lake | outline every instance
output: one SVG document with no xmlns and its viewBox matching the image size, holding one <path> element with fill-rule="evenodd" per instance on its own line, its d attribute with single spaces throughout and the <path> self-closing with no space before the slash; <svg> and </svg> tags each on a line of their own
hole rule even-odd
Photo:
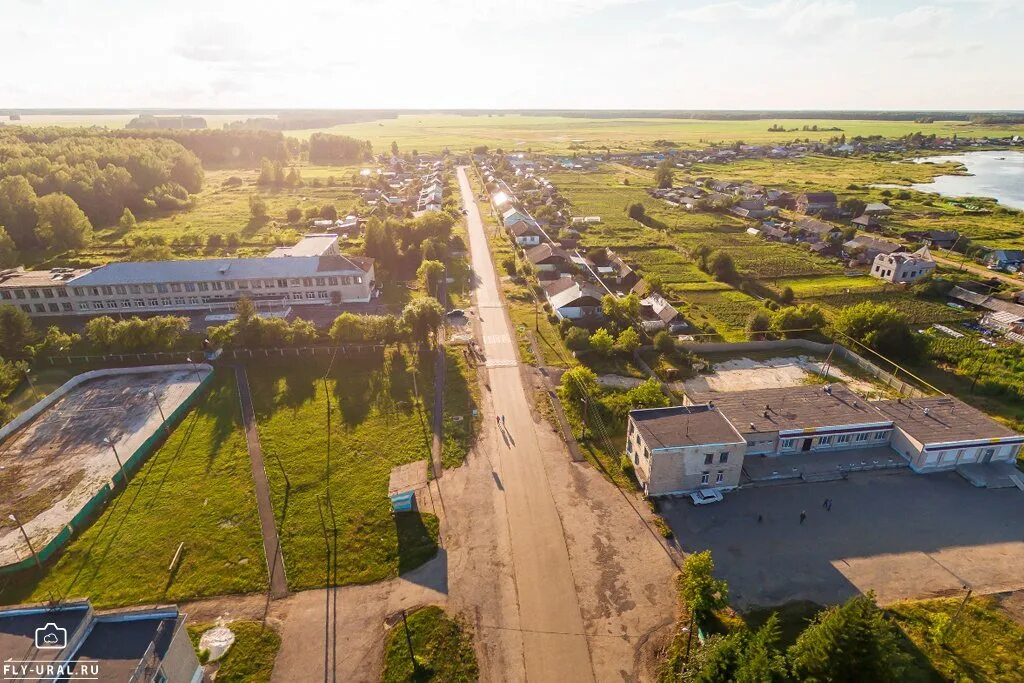
<svg viewBox="0 0 1024 683">
<path fill-rule="evenodd" d="M 993 198 L 1006 207 L 1024 210 L 1024 152 L 1008 151 L 983 151 L 915 159 L 914 163 L 930 163 L 958 162 L 963 164 L 971 175 L 964 176 L 952 175 L 937 176 L 932 182 L 912 184 L 913 189 L 949 197 L 961 197 L 972 196 Z"/>
</svg>

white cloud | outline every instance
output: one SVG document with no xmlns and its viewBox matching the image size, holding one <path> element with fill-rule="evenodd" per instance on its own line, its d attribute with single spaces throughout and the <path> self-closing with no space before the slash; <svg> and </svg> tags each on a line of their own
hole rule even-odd
<svg viewBox="0 0 1024 683">
<path fill-rule="evenodd" d="M 674 17 L 687 21 L 707 23 L 719 23 L 739 21 L 755 21 L 766 22 L 768 29 L 778 28 L 784 34 L 790 36 L 819 32 L 836 27 L 855 16 L 858 7 L 852 0 L 777 0 L 766 4 L 758 5 L 735 1 L 722 2 L 674 12 Z"/>
</svg>

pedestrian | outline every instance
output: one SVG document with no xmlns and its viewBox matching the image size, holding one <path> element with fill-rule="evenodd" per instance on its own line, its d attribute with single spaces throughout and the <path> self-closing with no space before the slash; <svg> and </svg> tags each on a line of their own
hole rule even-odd
<svg viewBox="0 0 1024 683">
<path fill-rule="evenodd" d="M 504 415 L 501 416 L 503 426 L 507 424 L 506 421 L 506 419 Z"/>
<path fill-rule="evenodd" d="M 496 422 L 499 427 L 501 426 L 501 420 L 500 416 L 496 416 Z"/>
<path fill-rule="evenodd" d="M 763 516 L 762 514 L 758 514 L 757 520 L 759 524 L 763 522 Z"/>
<path fill-rule="evenodd" d="M 800 524 L 802 525 L 805 521 L 807 516 L 805 511 L 801 511 L 800 516 Z"/>
<path fill-rule="evenodd" d="M 831 498 L 828 499 L 826 510 L 830 512 L 831 511 L 833 502 Z"/>
<path fill-rule="evenodd" d="M 829 500 L 828 498 L 825 498 L 823 502 L 822 507 L 826 509 L 828 508 Z"/>
</svg>

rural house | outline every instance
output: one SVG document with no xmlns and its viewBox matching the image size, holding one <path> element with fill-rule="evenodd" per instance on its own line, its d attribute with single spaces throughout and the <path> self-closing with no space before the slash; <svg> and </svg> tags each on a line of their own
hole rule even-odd
<svg viewBox="0 0 1024 683">
<path fill-rule="evenodd" d="M 512 224 L 508 229 L 517 245 L 525 247 L 530 247 L 535 246 L 541 243 L 544 237 L 542 232 L 539 227 L 531 221 L 519 221 Z"/>
<path fill-rule="evenodd" d="M 988 253 L 985 258 L 985 262 L 988 267 L 1002 270 L 1015 269 L 1019 269 L 1024 261 L 1024 251 L 1020 250 L 1013 250 L 997 249 Z"/>
<path fill-rule="evenodd" d="M 571 263 L 569 255 L 564 250 L 547 243 L 543 243 L 526 251 L 526 258 L 533 266 L 539 275 L 552 275 L 556 278 L 559 273 L 570 269 Z"/>
<path fill-rule="evenodd" d="M 816 214 L 824 212 L 833 212 L 837 207 L 837 197 L 833 192 L 827 191 L 825 192 L 817 192 L 803 193 L 797 198 L 796 207 L 799 212 L 805 214 Z"/>
<path fill-rule="evenodd" d="M 842 231 L 838 226 L 814 219 L 807 218 L 799 220 L 795 223 L 795 227 L 803 237 L 803 241 L 812 242 L 827 242 L 835 240 L 842 236 Z"/>
<path fill-rule="evenodd" d="M 877 254 L 890 254 L 905 250 L 904 246 L 896 243 L 864 235 L 858 235 L 842 244 L 843 250 L 858 261 L 864 263 L 872 263 Z"/>
<path fill-rule="evenodd" d="M 913 253 L 904 253 L 900 252 L 888 254 L 880 253 L 875 257 L 870 273 L 873 276 L 892 283 L 899 284 L 913 283 L 933 273 L 937 267 L 926 245 Z"/>
<path fill-rule="evenodd" d="M 571 278 L 561 278 L 543 286 L 546 298 L 556 316 L 560 319 L 579 320 L 602 315 L 601 301 L 604 291 L 591 283 L 577 281 Z"/>
</svg>

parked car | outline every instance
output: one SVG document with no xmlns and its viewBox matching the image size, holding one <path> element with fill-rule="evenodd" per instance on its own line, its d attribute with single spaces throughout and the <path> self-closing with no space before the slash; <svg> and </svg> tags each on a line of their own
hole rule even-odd
<svg viewBox="0 0 1024 683">
<path fill-rule="evenodd" d="M 452 309 L 445 314 L 449 317 L 464 317 L 466 312 L 462 309 Z"/>
<path fill-rule="evenodd" d="M 723 500 L 723 495 L 718 489 L 713 488 L 709 489 L 703 489 L 690 494 L 691 499 L 695 505 L 704 505 L 719 502 Z"/>
</svg>

